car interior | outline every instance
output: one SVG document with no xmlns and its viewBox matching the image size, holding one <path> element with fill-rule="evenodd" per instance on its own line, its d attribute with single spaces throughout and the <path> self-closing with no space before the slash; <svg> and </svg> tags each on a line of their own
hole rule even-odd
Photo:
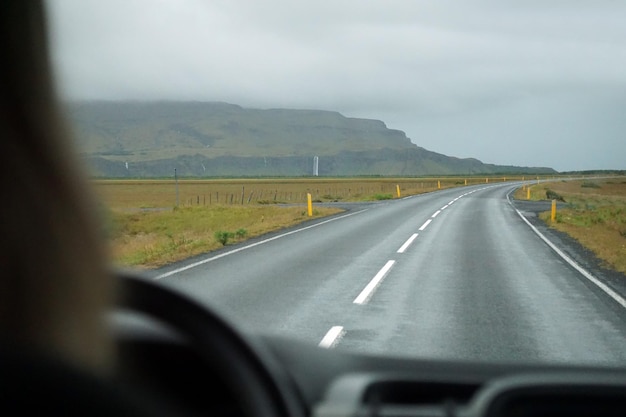
<svg viewBox="0 0 626 417">
<path fill-rule="evenodd" d="M 101 374 L 55 353 L 44 343 L 35 348 L 14 335 L 21 333 L 3 322 L 0 340 L 0 415 L 139 415 L 299 417 L 384 416 L 545 417 L 626 416 L 626 370 L 614 367 L 473 362 L 376 356 L 323 348 L 287 338 L 246 334 L 225 318 L 174 289 L 135 272 L 115 270 L 113 274 L 117 284 L 113 305 L 106 309 L 106 327 L 113 340 L 117 360 L 110 370 Z M 35 1 L 10 0 L 1 5 L 3 15 L 17 22 L 8 29 L 42 23 L 40 3 Z M 18 120 L 17 96 L 3 93 L 2 120 Z M 0 300 L 9 300 L 14 269 L 3 266 Z M 90 332 L 67 335 L 76 343 L 89 351 Z M 18 144 L 27 134 L 21 135 L 19 126 L 29 126 L 28 122 L 14 122 L 19 127 L 4 136 Z M 29 72 L 33 62 L 3 61 L 2 67 L 16 66 L 19 72 Z M 42 242 L 50 247 L 63 244 L 63 239 L 43 231 Z M 69 289 L 68 295 L 57 307 L 79 305 Z M 69 310 L 67 317 L 83 314 L 77 307 Z M 34 264 L 39 262 L 30 251 L 25 259 Z M 3 70 L 3 90 L 11 78 Z M 3 52 L 16 45 L 3 42 Z M 20 36 L 3 31 L 3 38 Z M 0 314 L 16 320 L 2 308 Z M 24 3 L 34 7 L 25 11 L 21 8 Z M 30 323 L 44 321 L 35 317 Z M 22 273 L 18 279 L 30 279 Z M 41 276 L 32 278 L 41 283 Z"/>
<path fill-rule="evenodd" d="M 225 319 L 174 290 L 136 275 L 121 276 L 127 294 L 118 306 L 136 319 L 119 316 L 113 322 L 120 348 L 122 365 L 119 377 L 131 385 L 147 389 L 152 397 L 169 400 L 173 408 L 183 410 L 188 415 L 205 415 L 334 416 L 370 415 L 397 416 L 568 416 L 623 415 L 626 409 L 626 376 L 622 370 L 599 367 L 479 363 L 378 357 L 330 350 L 283 338 L 245 335 Z M 196 384 L 192 381 L 208 381 L 213 383 Z"/>
</svg>

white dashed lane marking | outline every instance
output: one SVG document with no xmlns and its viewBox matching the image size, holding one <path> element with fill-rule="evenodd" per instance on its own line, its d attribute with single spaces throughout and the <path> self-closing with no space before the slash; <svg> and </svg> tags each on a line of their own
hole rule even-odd
<svg viewBox="0 0 626 417">
<path fill-rule="evenodd" d="M 422 231 L 426 229 L 430 223 L 431 223 L 432 219 L 428 219 L 419 229 L 419 231 Z"/>
<path fill-rule="evenodd" d="M 319 346 L 323 348 L 330 348 L 334 347 L 339 340 L 345 333 L 342 326 L 333 326 L 326 334 L 322 340 L 320 341 Z"/>
<path fill-rule="evenodd" d="M 374 277 L 356 298 L 353 302 L 355 304 L 365 304 L 369 299 L 372 295 L 374 291 L 377 287 L 382 281 L 392 268 L 396 261 L 394 260 L 389 260 Z"/>
<path fill-rule="evenodd" d="M 416 234 L 415 232 L 397 251 L 397 253 L 404 253 L 405 251 L 418 236 L 417 232 Z"/>
</svg>

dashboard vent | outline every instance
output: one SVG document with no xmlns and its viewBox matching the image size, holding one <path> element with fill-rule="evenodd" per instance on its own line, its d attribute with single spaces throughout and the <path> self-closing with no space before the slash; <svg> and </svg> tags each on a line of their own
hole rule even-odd
<svg viewBox="0 0 626 417">
<path fill-rule="evenodd" d="M 436 380 L 408 377 L 400 375 L 388 375 L 362 373 L 346 375 L 334 381 L 330 386 L 323 400 L 314 407 L 313 417 L 364 416 L 381 416 L 392 417 L 396 416 L 429 417 L 443 417 L 455 415 L 457 410 L 464 408 L 472 401 L 483 385 L 479 383 L 467 381 L 451 381 L 443 379 Z"/>
<path fill-rule="evenodd" d="M 407 381 L 383 381 L 371 383 L 367 388 L 364 394 L 363 401 L 365 404 L 372 405 L 391 404 L 396 405 L 424 405 L 449 404 L 461 405 L 469 403 L 474 394 L 480 389 L 480 385 L 469 383 L 431 382 Z"/>
</svg>

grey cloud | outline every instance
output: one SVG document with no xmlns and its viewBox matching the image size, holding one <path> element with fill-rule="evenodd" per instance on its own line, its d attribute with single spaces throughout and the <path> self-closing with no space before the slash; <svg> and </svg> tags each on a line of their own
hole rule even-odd
<svg viewBox="0 0 626 417">
<path fill-rule="evenodd" d="M 617 155 L 625 154 L 624 124 L 614 111 L 621 104 L 626 82 L 626 3 L 610 1 L 410 1 L 319 1 L 155 0 L 48 0 L 54 37 L 54 55 L 62 91 L 68 98 L 219 100 L 247 106 L 333 109 L 350 116 L 383 119 L 391 127 L 405 131 L 419 146 L 456 156 L 476 157 L 488 162 L 552 166 L 557 169 L 626 168 Z M 550 147 L 549 137 L 575 145 L 560 147 L 562 155 L 555 159 L 521 149 Z"/>
</svg>

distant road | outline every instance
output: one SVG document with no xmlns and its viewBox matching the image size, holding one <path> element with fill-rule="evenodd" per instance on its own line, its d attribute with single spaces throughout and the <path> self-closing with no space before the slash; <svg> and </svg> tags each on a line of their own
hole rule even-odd
<svg viewBox="0 0 626 417">
<path fill-rule="evenodd" d="M 261 238 L 155 272 L 162 275 L 161 282 L 181 288 L 221 312 L 246 331 L 290 336 L 332 348 L 372 353 L 473 360 L 565 361 L 616 364 L 626 363 L 626 310 L 556 254 L 522 219 L 506 197 L 518 184 L 485 185 L 444 190 L 398 200 L 359 206 L 347 213 L 299 228 Z"/>
</svg>

